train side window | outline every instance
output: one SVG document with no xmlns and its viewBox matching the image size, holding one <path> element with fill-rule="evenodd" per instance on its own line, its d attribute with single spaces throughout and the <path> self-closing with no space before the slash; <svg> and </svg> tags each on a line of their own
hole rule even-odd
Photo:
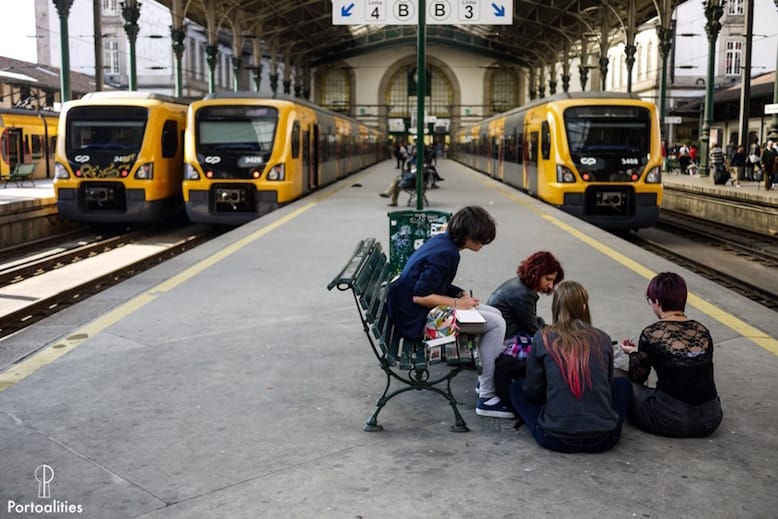
<svg viewBox="0 0 778 519">
<path fill-rule="evenodd" d="M 536 161 L 538 156 L 538 148 L 539 132 L 535 131 L 536 132 L 529 132 L 528 137 L 527 148 L 527 161 L 531 163 Z"/>
<path fill-rule="evenodd" d="M 163 126 L 162 135 L 162 154 L 163 158 L 173 158 L 176 156 L 178 149 L 178 127 L 176 121 L 167 120 Z"/>
<path fill-rule="evenodd" d="M 517 150 L 516 154 L 518 163 L 523 163 L 524 159 L 524 132 L 519 132 L 516 139 L 517 145 Z"/>
<path fill-rule="evenodd" d="M 300 154 L 301 144 L 300 140 L 301 136 L 301 131 L 300 124 L 297 120 L 293 124 L 291 138 L 291 146 L 292 158 L 294 159 L 298 158 Z"/>
<path fill-rule="evenodd" d="M 31 155 L 33 159 L 40 159 L 42 156 L 42 140 L 40 135 L 31 135 Z"/>
<path fill-rule="evenodd" d="M 541 148 L 542 158 L 547 161 L 550 157 L 551 144 L 550 139 L 550 130 L 549 125 L 547 121 L 543 121 L 541 127 Z"/>
</svg>

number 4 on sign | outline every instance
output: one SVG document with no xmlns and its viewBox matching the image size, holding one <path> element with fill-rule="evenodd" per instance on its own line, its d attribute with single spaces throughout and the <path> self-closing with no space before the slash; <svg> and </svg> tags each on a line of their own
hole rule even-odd
<svg viewBox="0 0 778 519">
<path fill-rule="evenodd" d="M 381 21 L 385 19 L 385 15 L 379 7 L 373 7 L 368 14 L 368 18 L 375 21 Z"/>
<path fill-rule="evenodd" d="M 366 16 L 366 22 L 384 22 L 386 18 L 385 0 L 365 0 Z"/>
</svg>

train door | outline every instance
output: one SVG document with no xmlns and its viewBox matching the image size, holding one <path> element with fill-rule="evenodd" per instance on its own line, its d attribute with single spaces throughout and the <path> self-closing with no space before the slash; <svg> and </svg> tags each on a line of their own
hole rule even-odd
<svg viewBox="0 0 778 519">
<path fill-rule="evenodd" d="M 502 180 L 503 176 L 502 171 L 503 149 L 502 140 L 502 136 L 498 134 L 491 137 L 491 175 L 493 178 Z"/>
<path fill-rule="evenodd" d="M 312 130 L 312 136 L 310 148 L 311 152 L 310 169 L 310 176 L 318 186 L 320 182 L 320 162 L 319 155 L 320 143 L 319 128 L 318 124 L 313 124 L 311 128 Z"/>
<path fill-rule="evenodd" d="M 488 173 L 489 157 L 489 138 L 488 133 L 485 131 L 480 134 L 479 139 L 478 161 L 476 169 L 480 171 Z"/>
<path fill-rule="evenodd" d="M 302 169 L 307 179 L 307 184 L 304 190 L 306 193 L 317 188 L 317 180 L 312 169 L 310 148 L 311 144 L 310 131 L 307 129 L 302 132 Z"/>
<path fill-rule="evenodd" d="M 16 128 L 9 128 L 7 132 L 8 145 L 7 150 L 7 155 L 6 159 L 11 169 L 18 163 L 24 163 L 24 145 L 22 129 Z"/>
<path fill-rule="evenodd" d="M 525 132 L 526 138 L 525 147 L 526 153 L 525 168 L 527 179 L 527 189 L 530 194 L 536 195 L 538 191 L 539 152 L 539 131 L 536 129 L 531 129 L 527 128 Z"/>
</svg>

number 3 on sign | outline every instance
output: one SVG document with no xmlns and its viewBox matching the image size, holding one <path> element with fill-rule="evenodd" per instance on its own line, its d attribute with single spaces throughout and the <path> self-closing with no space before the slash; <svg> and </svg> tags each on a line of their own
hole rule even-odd
<svg viewBox="0 0 778 519">
<path fill-rule="evenodd" d="M 479 17 L 479 10 L 480 5 L 477 0 L 460 0 L 459 4 L 458 17 L 460 21 L 471 22 L 478 21 Z"/>
</svg>

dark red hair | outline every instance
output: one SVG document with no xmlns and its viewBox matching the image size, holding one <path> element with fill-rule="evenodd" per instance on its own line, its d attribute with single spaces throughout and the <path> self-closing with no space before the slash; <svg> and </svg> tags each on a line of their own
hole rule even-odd
<svg viewBox="0 0 778 519">
<path fill-rule="evenodd" d="M 646 295 L 648 299 L 658 302 L 663 311 L 684 311 L 687 299 L 687 287 L 683 277 L 676 273 L 670 272 L 662 272 L 652 278 L 646 290 Z"/>
<path fill-rule="evenodd" d="M 539 281 L 543 276 L 555 273 L 558 274 L 554 284 L 557 284 L 564 280 L 564 271 L 558 260 L 549 251 L 539 251 L 534 253 L 520 263 L 517 269 L 517 274 L 523 283 L 532 289 L 537 291 L 539 287 Z"/>
</svg>

